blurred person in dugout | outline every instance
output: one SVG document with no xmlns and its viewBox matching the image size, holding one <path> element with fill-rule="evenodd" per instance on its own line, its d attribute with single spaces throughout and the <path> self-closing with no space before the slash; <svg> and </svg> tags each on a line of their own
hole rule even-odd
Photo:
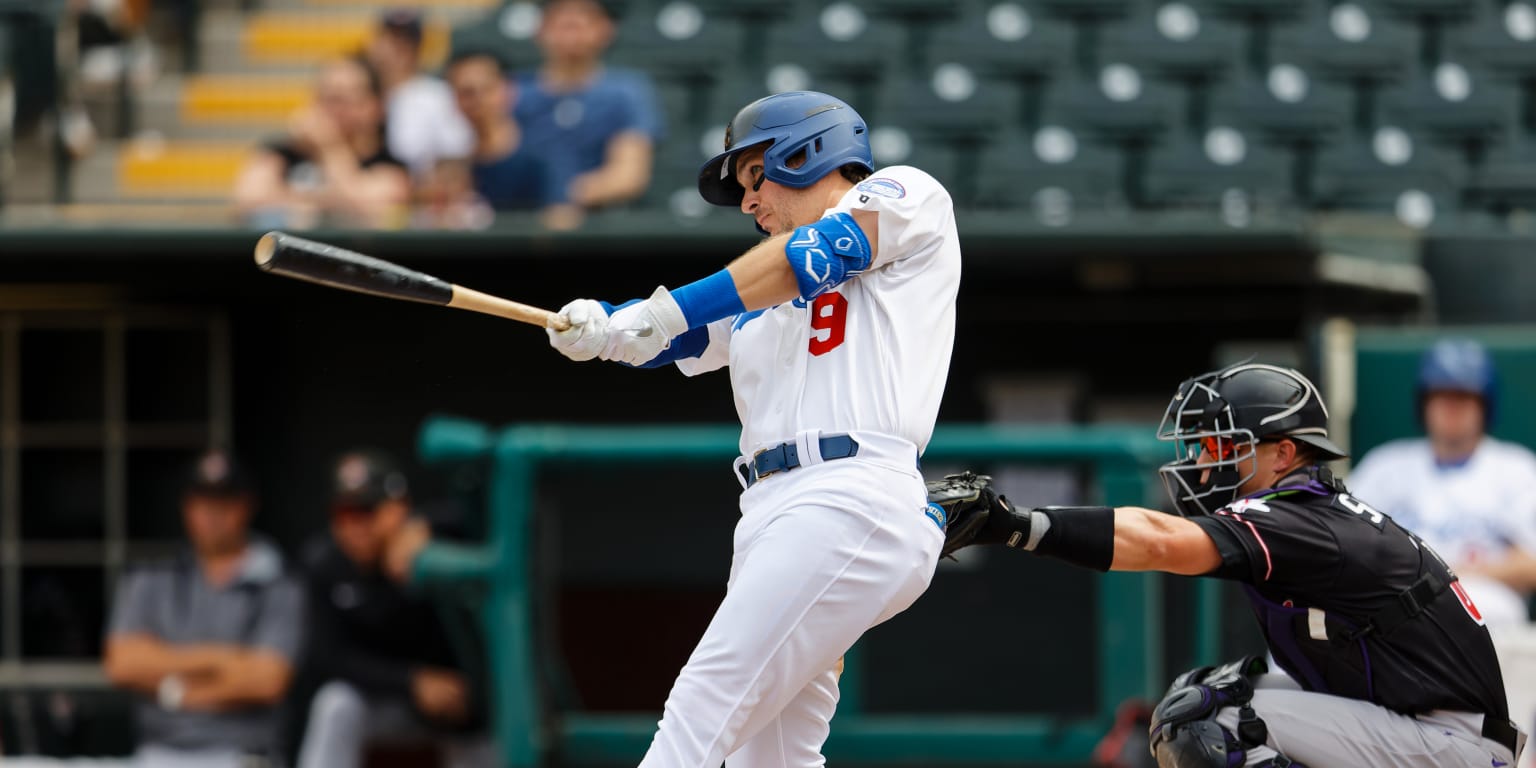
<svg viewBox="0 0 1536 768">
<path fill-rule="evenodd" d="M 423 72 L 421 62 L 424 34 L 423 16 L 418 10 L 397 9 L 384 12 L 364 55 L 379 75 L 384 100 L 386 145 L 391 155 L 403 163 L 418 182 L 425 179 L 441 159 L 466 157 L 470 152 L 473 144 L 470 127 L 455 107 L 453 96 L 444 81 Z"/>
<path fill-rule="evenodd" d="M 424 207 L 435 225 L 450 228 L 471 228 L 488 225 L 495 211 L 542 210 L 558 195 L 550 188 L 544 160 L 527 149 L 522 130 L 513 117 L 516 85 L 507 79 L 503 61 L 493 52 L 469 50 L 456 53 L 445 69 L 458 109 L 470 123 L 474 137 L 473 153 L 464 159 L 439 161 Z"/>
<path fill-rule="evenodd" d="M 302 588 L 285 575 L 281 554 L 269 541 L 248 531 L 256 500 L 250 479 L 226 451 L 211 451 L 198 458 L 182 499 L 182 518 L 191 545 L 169 562 L 133 572 L 120 581 L 111 616 L 104 659 L 106 676 L 114 685 L 139 694 L 135 703 L 140 743 L 132 763 L 140 768 L 230 768 L 267 765 L 278 749 L 278 706 L 287 692 L 301 640 Z"/>
<path fill-rule="evenodd" d="M 1424 539 L 1453 567 L 1491 630 L 1522 625 L 1529 621 L 1528 600 L 1536 586 L 1536 457 L 1528 448 L 1491 437 L 1487 431 L 1495 424 L 1499 405 L 1496 369 L 1484 346 L 1472 340 L 1446 339 L 1435 344 L 1422 356 L 1416 386 L 1419 415 L 1426 437 L 1389 442 L 1366 454 L 1348 477 L 1349 487 Z"/>
<path fill-rule="evenodd" d="M 518 75 L 515 115 L 529 150 L 546 161 L 557 206 L 545 220 L 553 229 L 578 226 L 583 211 L 630 201 L 641 196 L 650 184 L 654 146 L 663 130 L 653 85 L 643 73 L 606 67 L 602 57 L 614 40 L 615 24 L 606 6 L 598 0 L 545 0 L 537 41 L 544 58 L 537 70 Z"/>
<path fill-rule="evenodd" d="M 425 520 L 412 516 L 407 480 L 393 460 L 380 452 L 361 450 L 344 454 L 335 465 L 329 534 L 318 537 L 305 548 L 304 563 L 310 610 L 309 642 L 302 674 L 305 689 L 314 689 L 297 762 L 298 768 L 355 768 L 361 765 L 365 747 L 436 744 L 447 765 L 454 768 L 498 765 L 496 751 L 485 733 L 484 688 L 464 674 L 447 630 L 454 606 L 435 602 L 405 586 L 415 556 L 432 536 Z"/>
<path fill-rule="evenodd" d="M 234 195 L 236 207 L 248 225 L 258 228 L 306 228 L 322 224 L 373 228 L 393 226 L 403 222 L 410 197 L 410 180 L 403 163 L 391 154 L 384 139 L 383 87 L 379 75 L 365 58 L 353 57 L 333 61 L 323 66 L 318 75 L 314 103 L 296 112 L 290 120 L 288 135 L 261 146 L 252 154 L 238 175 Z"/>
</svg>

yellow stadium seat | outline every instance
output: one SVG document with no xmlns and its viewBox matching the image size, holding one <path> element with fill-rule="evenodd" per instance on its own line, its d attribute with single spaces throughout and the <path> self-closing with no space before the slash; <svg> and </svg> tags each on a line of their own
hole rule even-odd
<svg viewBox="0 0 1536 768">
<path fill-rule="evenodd" d="M 255 64 L 311 64 L 358 52 L 372 35 L 376 23 L 373 15 L 364 13 L 311 14 L 274 12 L 254 15 L 246 24 L 244 39 L 244 55 L 248 62 Z M 450 28 L 439 21 L 428 21 L 423 44 L 423 63 L 429 67 L 439 66 L 448 54 Z"/>
<path fill-rule="evenodd" d="M 198 198 L 228 198 L 236 177 L 251 148 L 249 142 L 133 142 L 124 146 L 117 159 L 118 194 L 126 198 L 160 197 L 181 199 Z"/>
<path fill-rule="evenodd" d="M 188 125 L 234 124 L 256 126 L 282 125 L 292 113 L 310 101 L 313 86 L 307 76 L 203 75 L 190 78 L 183 88 L 180 110 L 181 121 Z"/>
</svg>

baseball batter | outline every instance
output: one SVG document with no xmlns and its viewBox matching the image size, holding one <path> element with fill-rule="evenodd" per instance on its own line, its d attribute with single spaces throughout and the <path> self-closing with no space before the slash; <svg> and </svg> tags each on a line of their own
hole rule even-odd
<svg viewBox="0 0 1536 768">
<path fill-rule="evenodd" d="M 837 661 L 866 630 L 905 609 L 928 587 L 944 537 L 942 512 L 928 505 L 917 462 L 931 435 L 950 363 L 961 256 L 950 196 L 932 177 L 913 167 L 890 167 L 874 173 L 866 124 L 850 106 L 824 93 L 796 92 L 765 97 L 742 108 L 727 129 L 724 150 L 701 169 L 699 191 L 712 204 L 739 206 L 768 237 L 718 273 L 674 290 L 659 288 L 648 298 L 616 307 L 591 300 L 575 300 L 560 311 L 572 327 L 549 333 L 553 347 L 574 360 L 604 359 L 644 368 L 674 363 L 688 376 L 728 367 L 742 429 L 736 470 L 743 489 L 727 595 L 667 698 L 659 729 L 641 765 L 645 768 L 784 767 L 817 766 L 838 698 Z"/>
</svg>

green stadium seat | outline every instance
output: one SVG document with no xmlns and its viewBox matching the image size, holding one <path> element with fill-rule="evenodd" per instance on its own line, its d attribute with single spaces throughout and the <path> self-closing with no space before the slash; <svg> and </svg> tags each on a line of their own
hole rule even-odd
<svg viewBox="0 0 1536 768">
<path fill-rule="evenodd" d="M 1132 13 L 1137 4 L 1134 0 L 1039 0 L 1039 5 L 1049 13 L 1060 18 L 1070 19 L 1077 23 L 1092 22 L 1124 17 Z"/>
<path fill-rule="evenodd" d="M 1418 50 L 1417 36 L 1414 29 L 1373 5 L 1354 0 L 1347 0 L 1306 15 L 1297 23 L 1275 29 L 1272 51 L 1276 61 L 1291 61 L 1316 71 L 1322 76 L 1353 82 L 1362 81 L 1381 82 L 1396 81 L 1410 71 Z"/>
<path fill-rule="evenodd" d="M 1338 143 L 1319 153 L 1313 180 L 1313 202 L 1324 210 L 1358 210 L 1393 214 L 1409 226 L 1424 228 L 1459 214 L 1462 203 L 1461 189 L 1468 179 L 1465 169 L 1453 159 L 1438 152 L 1426 142 L 1399 129 L 1384 127 L 1369 138 Z"/>
<path fill-rule="evenodd" d="M 828 4 L 803 7 L 791 20 L 770 30 L 766 37 L 765 59 L 771 62 L 788 62 L 798 64 L 814 76 L 841 78 L 871 84 L 888 72 L 899 70 L 906 47 L 906 37 L 899 23 L 875 15 L 868 4 L 838 0 Z"/>
<path fill-rule="evenodd" d="M 1099 59 L 1103 62 L 1121 61 L 1135 65 L 1156 76 L 1186 81 L 1207 82 L 1218 79 L 1233 70 L 1240 59 L 1243 40 L 1242 29 L 1210 14 L 1202 14 L 1195 5 L 1185 2 L 1169 2 L 1143 8 L 1125 19 L 1104 25 Z"/>
<path fill-rule="evenodd" d="M 1146 79 L 1138 69 L 1129 65 L 1116 63 L 1103 66 L 1092 81 L 1078 77 L 1059 81 L 1045 100 L 1042 121 L 1059 123 L 1090 134 L 1094 138 L 1124 142 L 1146 142 L 1173 126 L 1183 107 L 1184 95 L 1180 90 Z"/>
<path fill-rule="evenodd" d="M 1403 125 L 1437 143 L 1470 153 L 1474 161 L 1490 148 L 1505 145 L 1511 141 L 1518 118 L 1519 93 L 1514 87 L 1498 81 L 1483 70 L 1453 62 L 1443 62 L 1428 73 L 1410 82 L 1383 90 L 1378 96 L 1379 122 Z"/>
<path fill-rule="evenodd" d="M 1069 25 L 1039 12 L 1036 7 L 1004 0 L 988 4 L 951 22 L 940 25 L 929 36 L 925 62 L 930 67 L 952 62 L 964 65 L 981 75 L 1036 80 L 1047 78 L 1070 65 L 1072 29 Z"/>
<path fill-rule="evenodd" d="M 910 126 L 923 135 L 951 139 L 983 140 L 1008 125 L 1022 123 L 1017 89 L 1011 82 L 982 79 L 964 65 L 952 62 L 942 64 L 911 78 L 892 76 L 886 78 L 877 101 L 877 115 L 884 121 L 892 121 Z"/>
<path fill-rule="evenodd" d="M 1153 208 L 1198 210 L 1222 214 L 1230 223 L 1246 222 L 1255 210 L 1266 210 L 1290 206 L 1294 201 L 1290 158 L 1269 148 L 1257 135 L 1247 134 L 1233 126 L 1217 125 L 1201 134 L 1182 132 L 1167 144 L 1154 148 L 1147 157 L 1142 184 L 1142 200 Z"/>
<path fill-rule="evenodd" d="M 1049 225 L 1065 225 L 1082 212 L 1124 208 L 1123 160 L 1120 155 L 1096 146 L 1066 127 L 1044 126 L 1030 136 L 1012 133 L 983 149 L 976 164 L 976 191 L 973 207 L 984 210 L 1026 210 L 1036 220 Z"/>
<path fill-rule="evenodd" d="M 1212 124 L 1229 124 L 1259 134 L 1267 141 L 1287 144 L 1304 143 L 1315 144 L 1342 132 L 1349 124 L 1353 102 L 1349 92 L 1335 84 L 1317 79 L 1308 70 L 1287 62 L 1277 62 L 1261 77 L 1242 75 L 1218 87 L 1211 96 L 1210 120 Z"/>
<path fill-rule="evenodd" d="M 1471 177 L 1467 185 L 1467 197 L 1473 203 L 1492 210 L 1536 209 L 1536 136 L 1523 131 L 1517 133 L 1510 145 L 1493 149 L 1471 172 Z"/>
<path fill-rule="evenodd" d="M 1308 3 L 1295 0 L 1206 0 L 1205 4 L 1214 12 L 1227 18 L 1249 24 L 1258 23 L 1270 23 L 1281 20 L 1296 19 L 1306 13 Z"/>
<path fill-rule="evenodd" d="M 453 52 L 482 51 L 494 53 L 503 60 L 512 71 L 524 71 L 538 66 L 542 56 L 534 41 L 539 21 L 537 8 L 526 1 L 506 4 L 481 18 L 453 29 L 450 36 L 450 47 Z"/>
<path fill-rule="evenodd" d="M 1379 0 L 1384 8 L 1401 17 L 1437 24 L 1464 22 L 1474 16 L 1477 11 L 1477 4 L 1471 0 Z"/>
<path fill-rule="evenodd" d="M 610 59 L 614 64 L 642 70 L 659 79 L 709 80 L 737 64 L 743 44 L 743 30 L 736 19 L 701 7 L 685 0 L 661 3 L 636 3 L 622 21 Z"/>
<path fill-rule="evenodd" d="M 939 142 L 924 140 L 907 127 L 897 123 L 887 122 L 871 127 L 870 141 L 876 170 L 895 165 L 912 166 L 927 172 L 945 186 L 958 206 L 966 205 L 974 191 L 970 174 L 962 174 L 959 151 L 953 146 Z"/>
<path fill-rule="evenodd" d="M 1448 56 L 1456 61 L 1476 62 L 1500 75 L 1518 79 L 1525 79 L 1536 75 L 1536 6 L 1529 2 L 1505 4 L 1482 0 L 1466 0 L 1470 3 L 1476 2 L 1479 12 L 1470 22 L 1452 27 L 1447 32 L 1445 46 Z"/>
</svg>

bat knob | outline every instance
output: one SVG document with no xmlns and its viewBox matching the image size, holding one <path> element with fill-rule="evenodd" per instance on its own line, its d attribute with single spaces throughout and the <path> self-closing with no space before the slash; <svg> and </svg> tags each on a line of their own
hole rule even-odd
<svg viewBox="0 0 1536 768">
<path fill-rule="evenodd" d="M 282 232 L 273 231 L 260 236 L 254 250 L 254 259 L 257 266 L 262 269 L 269 269 L 271 264 L 275 257 L 280 238 L 284 237 Z"/>
</svg>

